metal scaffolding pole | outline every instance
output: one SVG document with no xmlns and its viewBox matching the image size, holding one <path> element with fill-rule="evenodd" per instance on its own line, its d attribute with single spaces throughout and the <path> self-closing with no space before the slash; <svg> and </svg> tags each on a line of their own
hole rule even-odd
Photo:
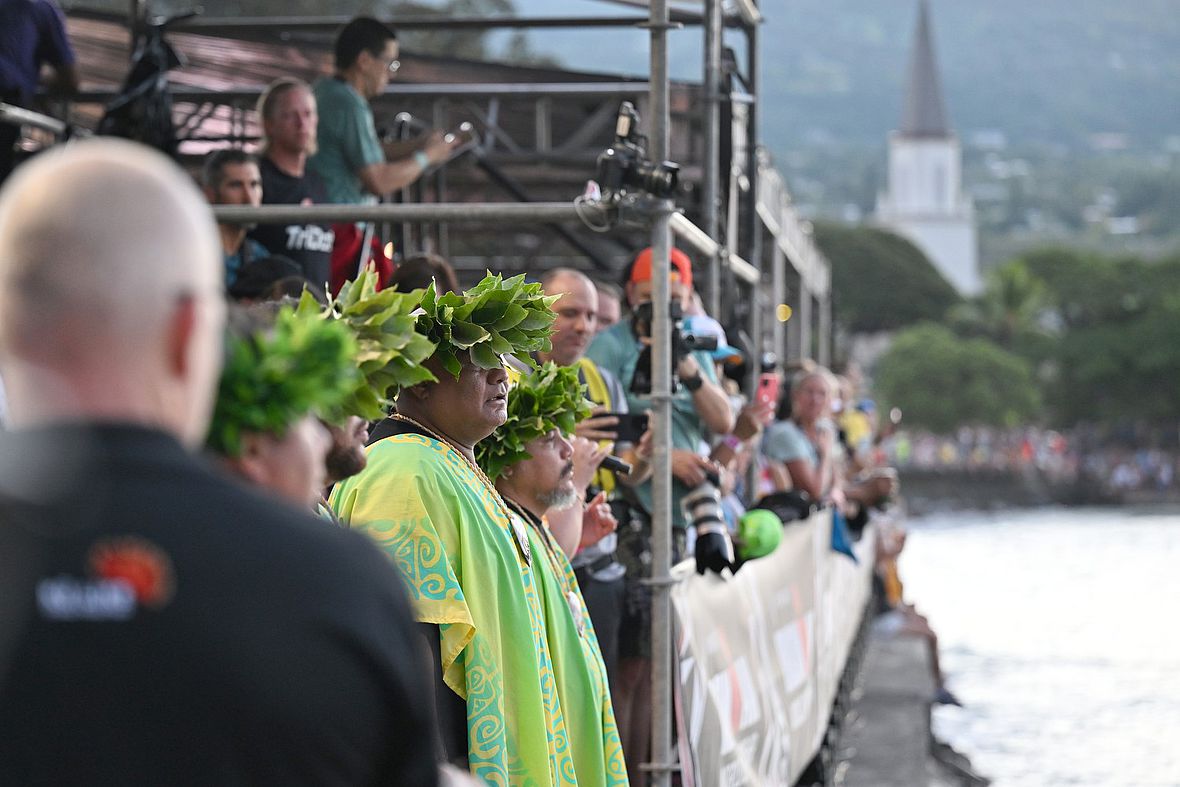
<svg viewBox="0 0 1180 787">
<path fill-rule="evenodd" d="M 704 157 L 702 179 L 702 226 L 708 237 L 714 240 L 718 238 L 720 203 L 719 197 L 720 177 L 720 140 L 721 94 L 722 0 L 705 0 L 704 50 L 705 57 L 704 80 L 705 106 L 704 135 Z M 719 250 L 710 255 L 708 283 L 708 310 L 710 315 L 717 316 L 721 314 L 721 254 Z"/>
<path fill-rule="evenodd" d="M 533 223 L 590 221 L 599 224 L 606 220 L 605 209 L 593 203 L 577 204 L 563 203 L 444 203 L 410 204 L 387 203 L 370 205 L 268 205 L 259 207 L 218 205 L 211 208 L 218 222 L 238 224 L 257 223 L 307 222 L 326 224 L 340 222 L 399 222 L 442 221 L 476 223 L 481 222 L 510 222 Z"/>
<path fill-rule="evenodd" d="M 652 413 L 653 444 L 652 569 L 652 714 L 651 761 L 646 767 L 652 774 L 652 783 L 657 787 L 670 787 L 674 767 L 672 742 L 671 629 L 670 570 L 672 555 L 671 506 L 671 396 L 672 374 L 669 270 L 671 203 L 664 201 L 662 207 L 667 208 L 655 217 L 652 229 Z M 666 0 L 652 0 L 650 7 L 650 103 L 652 120 L 649 138 L 652 158 L 656 161 L 666 160 L 669 148 L 669 96 L 667 38 L 669 16 Z"/>
<path fill-rule="evenodd" d="M 804 278 L 800 276 L 799 308 L 797 317 L 798 321 L 799 343 L 799 359 L 814 359 L 813 348 L 813 296 Z"/>
<path fill-rule="evenodd" d="M 750 195 L 749 217 L 750 223 L 748 260 L 758 272 L 758 282 L 752 289 L 750 295 L 751 308 L 748 315 L 748 330 L 753 344 L 752 351 L 759 357 L 763 348 L 761 302 L 764 264 L 762 259 L 764 227 L 758 209 L 761 186 L 762 151 L 759 142 L 757 101 L 760 95 L 760 70 L 758 66 L 760 41 L 760 25 L 755 23 L 747 25 L 748 49 L 748 88 L 754 100 L 750 104 L 747 128 L 749 162 L 748 167 Z M 760 370 L 759 358 L 751 358 L 749 374 L 749 391 L 756 392 Z"/>
<path fill-rule="evenodd" d="M 757 102 L 759 97 L 760 79 L 758 64 L 760 36 L 758 25 L 746 25 L 745 30 L 747 41 L 747 89 L 752 99 L 749 103 L 746 126 L 746 173 L 748 182 L 745 236 L 746 244 L 744 258 L 761 269 L 756 257 L 761 245 L 761 222 L 757 209 L 759 196 L 760 152 L 758 128 L 759 115 Z"/>
<path fill-rule="evenodd" d="M 776 240 L 772 247 L 772 302 L 776 312 L 776 316 L 773 322 L 773 351 L 779 364 L 787 358 L 787 324 L 778 318 L 777 309 L 780 304 L 785 304 L 787 298 L 786 275 L 786 259 L 781 244 Z M 779 227 L 783 226 L 780 212 Z"/>
<path fill-rule="evenodd" d="M 831 302 L 830 291 L 827 296 L 819 299 L 818 316 L 817 360 L 821 365 L 830 366 L 831 362 L 832 327 Z"/>
</svg>

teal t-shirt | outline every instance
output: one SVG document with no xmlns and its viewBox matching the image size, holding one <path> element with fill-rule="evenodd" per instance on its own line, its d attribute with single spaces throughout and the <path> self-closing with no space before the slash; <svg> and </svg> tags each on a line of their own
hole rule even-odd
<svg viewBox="0 0 1180 787">
<path fill-rule="evenodd" d="M 813 469 L 819 465 L 817 451 L 805 434 L 792 420 L 777 421 L 767 428 L 762 439 L 762 453 L 772 460 L 785 463 L 805 458 Z"/>
<path fill-rule="evenodd" d="M 318 116 L 317 153 L 308 160 L 308 168 L 319 176 L 325 184 L 328 202 L 344 204 L 367 204 L 376 202 L 376 197 L 366 192 L 357 173 L 364 167 L 385 161 L 384 151 L 377 136 L 372 111 L 368 103 L 352 86 L 337 78 L 325 78 L 316 83 L 313 90 L 316 99 Z"/>
<path fill-rule="evenodd" d="M 629 321 L 621 321 L 597 335 L 585 354 L 600 367 L 614 375 L 626 391 L 629 412 L 642 413 L 652 408 L 650 397 L 637 396 L 629 391 L 642 346 L 634 334 Z M 680 385 L 672 400 L 672 448 L 699 452 L 706 435 L 706 429 L 693 404 L 693 394 Z M 684 528 L 687 524 L 678 501 L 691 490 L 673 476 L 672 507 L 672 522 L 675 527 Z M 694 355 L 701 369 L 702 378 L 717 383 L 713 359 L 707 352 L 695 351 Z M 650 513 L 652 496 L 651 481 L 635 488 L 639 501 Z"/>
</svg>

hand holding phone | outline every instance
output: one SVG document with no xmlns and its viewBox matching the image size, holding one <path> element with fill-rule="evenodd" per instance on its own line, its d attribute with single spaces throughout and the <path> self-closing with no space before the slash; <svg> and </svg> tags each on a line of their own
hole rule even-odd
<svg viewBox="0 0 1180 787">
<path fill-rule="evenodd" d="M 755 401 L 761 404 L 766 404 L 775 405 L 778 399 L 780 382 L 777 373 L 762 373 L 759 378 L 757 389 L 755 393 Z"/>
<path fill-rule="evenodd" d="M 646 413 L 611 413 L 617 419 L 616 432 L 616 438 L 617 442 L 637 443 L 648 428 L 648 417 Z"/>
</svg>

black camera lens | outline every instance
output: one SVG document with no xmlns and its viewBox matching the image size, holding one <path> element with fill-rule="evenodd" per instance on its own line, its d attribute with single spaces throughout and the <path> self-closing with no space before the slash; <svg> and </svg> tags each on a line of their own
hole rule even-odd
<svg viewBox="0 0 1180 787">
<path fill-rule="evenodd" d="M 658 198 L 667 198 L 673 195 L 678 184 L 678 166 L 669 162 L 659 164 L 644 160 L 637 162 L 634 172 L 635 185 Z"/>
<path fill-rule="evenodd" d="M 692 525 L 697 527 L 712 524 L 718 524 L 725 528 L 725 520 L 721 502 L 720 493 L 716 486 L 709 482 L 705 482 L 696 487 L 683 497 L 681 503 L 687 518 L 691 521 Z"/>
</svg>

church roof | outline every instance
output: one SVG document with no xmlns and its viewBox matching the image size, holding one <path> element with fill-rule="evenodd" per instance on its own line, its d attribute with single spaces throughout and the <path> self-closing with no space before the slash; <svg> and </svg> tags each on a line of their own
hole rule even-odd
<svg viewBox="0 0 1180 787">
<path fill-rule="evenodd" d="M 910 63 L 908 83 L 900 132 L 903 136 L 924 137 L 941 137 L 950 136 L 951 132 L 946 114 L 930 31 L 927 0 L 919 0 L 919 11 Z"/>
</svg>

